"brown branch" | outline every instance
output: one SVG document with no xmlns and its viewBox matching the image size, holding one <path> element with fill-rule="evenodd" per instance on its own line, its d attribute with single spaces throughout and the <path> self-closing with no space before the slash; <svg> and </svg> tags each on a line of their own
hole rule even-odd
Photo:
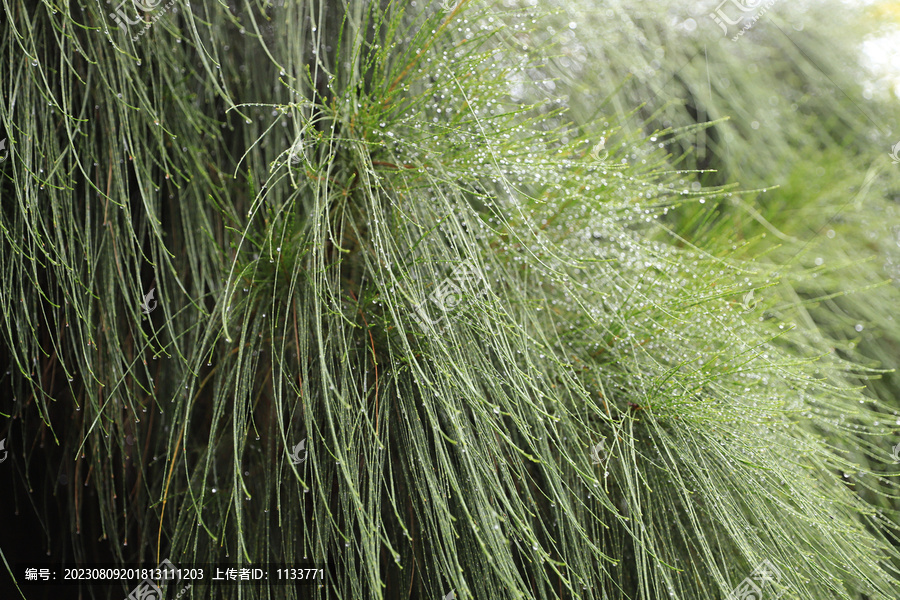
<svg viewBox="0 0 900 600">
<path fill-rule="evenodd" d="M 392 92 L 398 83 L 408 74 L 447 26 L 453 19 L 459 11 L 469 0 L 462 0 L 459 4 L 444 21 L 428 42 L 422 47 L 421 52 L 418 52 L 416 56 L 393 81 L 385 93 L 386 96 Z M 383 104 L 386 104 L 390 99 L 386 97 Z"/>
</svg>

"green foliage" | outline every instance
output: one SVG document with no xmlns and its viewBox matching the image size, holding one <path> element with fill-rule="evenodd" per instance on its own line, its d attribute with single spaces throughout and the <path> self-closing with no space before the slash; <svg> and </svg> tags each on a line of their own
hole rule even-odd
<svg viewBox="0 0 900 600">
<path fill-rule="evenodd" d="M 755 82 L 740 75 L 703 110 L 653 106 L 625 76 L 643 36 L 668 36 L 664 18 L 629 7 L 633 28 L 589 14 L 543 14 L 507 3 L 459 5 L 337 2 L 187 6 L 179 1 L 141 36 L 114 26 L 104 7 L 14 3 L 0 32 L 5 57 L 0 75 L 0 116 L 13 146 L 0 180 L 0 272 L 10 395 L 0 406 L 19 478 L 31 490 L 52 490 L 63 470 L 69 483 L 54 501 L 65 507 L 66 531 L 48 534 L 80 561 L 110 555 L 119 563 L 325 562 L 325 580 L 303 594 L 324 598 L 487 598 L 723 598 L 764 559 L 779 567 L 784 598 L 893 598 L 898 593 L 895 488 L 883 478 L 898 420 L 885 389 L 863 389 L 881 371 L 838 332 L 849 322 L 838 294 L 870 288 L 886 303 L 897 293 L 870 269 L 848 282 L 867 225 L 890 212 L 891 179 L 859 179 L 863 158 L 846 167 L 841 156 L 862 150 L 848 105 L 814 94 L 771 142 L 773 153 L 739 174 L 761 188 L 770 174 L 785 175 L 777 196 L 754 198 L 726 185 L 758 148 L 740 107 Z M 805 227 L 824 228 L 831 208 L 846 200 L 841 167 L 880 207 L 850 211 L 825 264 L 818 264 Z M 286 586 L 262 592 L 200 583 L 188 592 L 192 598 L 302 597 Z M 767 71 L 787 89 L 807 84 L 813 71 L 784 60 Z M 698 48 L 672 42 L 669 66 Z M 593 94 L 576 94 L 585 73 L 598 73 Z M 833 178 L 812 191 L 805 184 L 820 168 Z M 696 154 L 697 139 L 709 133 L 711 157 Z M 562 59 L 583 65 L 566 82 Z M 703 71 L 680 70 L 686 90 Z M 159 306 L 141 313 L 151 287 Z M 826 140 L 805 163 L 793 159 Z M 759 52 L 748 37 L 739 52 Z M 552 22 L 563 39 L 546 39 Z M 809 119 L 832 115 L 818 130 Z"/>
</svg>

